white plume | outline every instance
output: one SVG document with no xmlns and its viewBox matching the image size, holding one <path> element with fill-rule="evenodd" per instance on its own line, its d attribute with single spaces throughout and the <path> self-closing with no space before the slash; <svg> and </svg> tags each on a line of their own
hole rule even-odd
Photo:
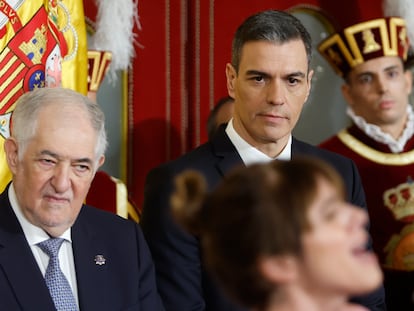
<svg viewBox="0 0 414 311">
<path fill-rule="evenodd" d="M 112 51 L 112 61 L 109 67 L 109 79 L 116 79 L 116 70 L 127 70 L 130 66 L 135 53 L 134 45 L 137 43 L 136 40 L 137 34 L 133 32 L 135 24 L 140 31 L 141 27 L 139 20 L 138 9 L 138 0 L 95 0 L 97 5 L 97 15 L 96 19 L 95 32 L 88 40 L 88 45 L 89 49 Z"/>
</svg>

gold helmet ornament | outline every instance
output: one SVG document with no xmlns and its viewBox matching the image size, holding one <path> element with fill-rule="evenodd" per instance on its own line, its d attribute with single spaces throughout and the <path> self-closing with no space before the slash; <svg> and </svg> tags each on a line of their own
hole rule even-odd
<svg viewBox="0 0 414 311">
<path fill-rule="evenodd" d="M 334 69 L 338 75 L 345 77 L 352 68 L 368 60 L 384 56 L 399 56 L 405 63 L 409 49 L 409 42 L 405 20 L 399 17 L 384 17 L 362 22 L 348 27 L 339 32 L 333 34 L 319 44 L 318 50 Z"/>
</svg>

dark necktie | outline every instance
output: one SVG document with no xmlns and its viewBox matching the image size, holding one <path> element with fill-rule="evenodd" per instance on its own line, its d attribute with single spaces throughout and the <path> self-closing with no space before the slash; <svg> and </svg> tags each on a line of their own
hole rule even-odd
<svg viewBox="0 0 414 311">
<path fill-rule="evenodd" d="M 77 305 L 72 291 L 68 281 L 63 273 L 60 268 L 58 254 L 61 246 L 64 240 L 63 238 L 52 238 L 37 244 L 49 257 L 49 263 L 46 270 L 45 277 L 46 284 L 48 288 L 56 308 L 59 311 L 77 311 Z"/>
</svg>

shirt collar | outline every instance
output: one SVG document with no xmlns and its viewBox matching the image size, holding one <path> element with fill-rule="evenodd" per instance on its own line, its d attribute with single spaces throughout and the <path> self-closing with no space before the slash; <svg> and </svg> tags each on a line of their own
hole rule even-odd
<svg viewBox="0 0 414 311">
<path fill-rule="evenodd" d="M 414 117 L 413 110 L 411 105 L 407 105 L 407 121 L 405 127 L 401 136 L 397 139 L 395 139 L 388 133 L 383 132 L 379 126 L 372 124 L 368 123 L 361 117 L 356 115 L 351 107 L 347 107 L 347 114 L 358 127 L 368 136 L 378 142 L 388 145 L 390 149 L 393 153 L 397 153 L 402 152 L 407 141 L 411 138 L 414 133 Z"/>
<path fill-rule="evenodd" d="M 282 160 L 291 160 L 291 153 L 292 135 L 289 136 L 288 142 L 284 148 L 278 156 L 274 158 L 271 158 L 248 143 L 235 131 L 233 124 L 233 118 L 228 123 L 226 128 L 226 132 L 229 138 L 234 145 L 239 154 L 243 161 L 246 166 L 256 163 L 266 163 L 271 161 L 275 159 Z"/>
</svg>

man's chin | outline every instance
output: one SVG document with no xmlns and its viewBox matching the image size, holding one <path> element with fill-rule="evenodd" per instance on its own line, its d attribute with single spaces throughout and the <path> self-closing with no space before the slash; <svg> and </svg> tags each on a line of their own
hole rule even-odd
<svg viewBox="0 0 414 311">
<path fill-rule="evenodd" d="M 53 236 L 59 236 L 69 228 L 72 226 L 73 222 L 72 218 L 68 219 L 68 217 L 64 218 L 60 217 L 47 217 L 49 218 L 42 219 L 39 226 L 40 227 L 45 231 L 48 233 Z"/>
</svg>

